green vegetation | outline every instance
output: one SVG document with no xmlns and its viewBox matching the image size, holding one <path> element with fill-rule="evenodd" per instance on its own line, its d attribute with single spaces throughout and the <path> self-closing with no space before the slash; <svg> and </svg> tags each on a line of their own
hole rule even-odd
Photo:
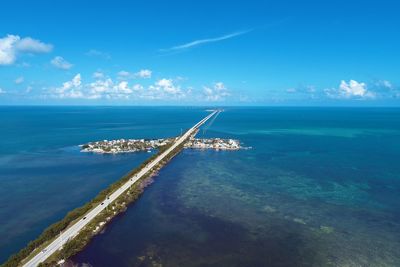
<svg viewBox="0 0 400 267">
<path fill-rule="evenodd" d="M 56 238 L 58 234 L 68 228 L 74 222 L 103 201 L 107 196 L 111 194 L 130 179 L 134 175 L 169 148 L 174 143 L 171 143 L 159 148 L 159 151 L 153 155 L 136 168 L 128 173 L 119 180 L 112 184 L 106 189 L 102 191 L 93 199 L 81 207 L 75 209 L 70 212 L 61 220 L 51 225 L 46 229 L 42 233 L 38 238 L 28 243 L 28 245 L 17 253 L 12 255 L 1 267 L 12 267 L 19 266 L 24 259 L 33 255 L 30 255 L 41 250 L 33 251 L 36 249 Z M 143 177 L 137 181 L 134 186 L 109 205 L 110 208 L 102 212 L 73 239 L 64 245 L 63 249 L 52 256 L 44 263 L 40 266 L 53 266 L 57 259 L 67 259 L 81 250 L 90 240 L 95 234 L 93 230 L 98 226 L 100 222 L 109 221 L 107 218 L 112 218 L 117 214 L 125 210 L 127 204 L 132 202 L 138 198 L 143 191 L 143 187 L 138 186 L 147 179 L 179 152 L 184 147 L 180 145 L 173 150 L 170 154 Z"/>
</svg>

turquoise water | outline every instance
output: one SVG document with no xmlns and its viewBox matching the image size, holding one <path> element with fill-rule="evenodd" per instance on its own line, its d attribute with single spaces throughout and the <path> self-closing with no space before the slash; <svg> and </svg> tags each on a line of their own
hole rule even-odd
<svg viewBox="0 0 400 267">
<path fill-rule="evenodd" d="M 325 108 L 227 108 L 201 136 L 237 138 L 252 149 L 237 151 L 207 151 L 185 150 L 161 170 L 155 181 L 135 204 L 131 205 L 125 214 L 118 217 L 80 253 L 71 259 L 75 263 L 102 266 L 400 266 L 400 109 Z M 40 231 L 49 222 L 61 217 L 69 209 L 85 201 L 149 155 L 143 153 L 117 156 L 106 156 L 78 153 L 74 145 L 95 139 L 135 137 L 163 137 L 176 134 L 198 121 L 205 113 L 203 109 L 173 108 L 83 108 L 61 108 L 60 112 L 69 113 L 60 117 L 52 110 L 41 127 L 37 125 L 49 111 L 39 108 L 31 110 L 19 110 L 21 123 L 13 123 L 13 118 L 4 124 L 10 129 L 30 123 L 34 130 L 2 133 L 0 176 L 0 203 L 11 203 L 0 207 L 0 218 L 8 218 L 0 226 L 0 234 L 8 238 L 0 241 L 0 255 L 3 259 Z M 21 221 L 25 224 L 24 231 L 18 231 Z M 41 186 L 32 188 L 38 181 Z"/>
</svg>

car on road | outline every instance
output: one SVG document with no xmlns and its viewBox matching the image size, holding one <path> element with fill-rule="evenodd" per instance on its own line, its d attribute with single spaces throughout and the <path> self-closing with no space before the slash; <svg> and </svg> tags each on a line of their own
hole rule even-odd
<svg viewBox="0 0 400 267">
<path fill-rule="evenodd" d="M 104 205 L 104 202 L 102 202 L 101 205 Z"/>
<path fill-rule="evenodd" d="M 86 219 L 86 215 L 85 218 L 84 216 L 82 220 L 85 220 Z"/>
</svg>

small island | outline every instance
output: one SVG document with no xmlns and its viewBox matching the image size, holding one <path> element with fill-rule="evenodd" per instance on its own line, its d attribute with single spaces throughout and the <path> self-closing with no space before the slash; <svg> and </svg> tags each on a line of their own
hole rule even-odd
<svg viewBox="0 0 400 267">
<path fill-rule="evenodd" d="M 213 138 L 205 139 L 191 138 L 193 139 L 190 139 L 185 143 L 184 148 L 203 149 L 227 150 L 238 150 L 242 148 L 239 141 L 238 140 L 230 139 Z"/>
<path fill-rule="evenodd" d="M 108 154 L 129 153 L 143 151 L 151 151 L 152 149 L 156 149 L 169 144 L 176 139 L 172 138 L 168 138 L 166 139 L 156 139 L 152 140 L 144 139 L 129 139 L 107 140 L 91 142 L 81 145 L 80 144 L 81 152 L 89 152 L 101 154 Z M 242 148 L 239 141 L 233 139 L 211 138 L 205 139 L 191 138 L 184 144 L 184 148 L 199 149 L 231 150 L 238 150 Z"/>
<path fill-rule="evenodd" d="M 149 151 L 166 145 L 171 143 L 175 138 L 169 138 L 167 139 L 156 139 L 152 140 L 142 139 L 129 139 L 107 140 L 91 142 L 81 145 L 80 144 L 81 152 L 90 152 L 102 154 L 108 154 L 127 153 L 143 151 Z"/>
</svg>

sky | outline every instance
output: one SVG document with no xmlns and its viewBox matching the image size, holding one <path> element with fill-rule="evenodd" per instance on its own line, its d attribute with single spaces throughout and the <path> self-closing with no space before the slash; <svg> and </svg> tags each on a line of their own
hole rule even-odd
<svg viewBox="0 0 400 267">
<path fill-rule="evenodd" d="M 345 106 L 400 106 L 400 1 L 376 0 L 335 0 L 315 1 L 275 0 L 242 0 L 202 0 L 90 1 L 74 0 L 42 1 L 2 1 L 0 21 L 0 105 L 188 105 Z"/>
</svg>

